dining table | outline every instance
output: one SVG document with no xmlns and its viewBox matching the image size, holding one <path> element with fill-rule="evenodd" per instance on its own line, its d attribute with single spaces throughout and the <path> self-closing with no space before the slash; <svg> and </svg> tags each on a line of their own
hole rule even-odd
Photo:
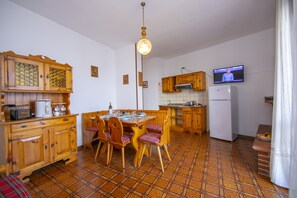
<svg viewBox="0 0 297 198">
<path fill-rule="evenodd" d="M 107 126 L 108 120 L 110 117 L 118 117 L 122 123 L 124 128 L 125 127 L 130 127 L 133 133 L 131 140 L 131 143 L 135 151 L 135 156 L 133 162 L 134 167 L 138 167 L 140 163 L 141 155 L 141 145 L 139 140 L 137 139 L 141 136 L 147 133 L 146 126 L 147 122 L 155 119 L 157 117 L 155 116 L 148 116 L 144 114 L 136 114 L 134 115 L 104 115 L 100 117 L 106 122 L 106 126 Z M 146 148 L 144 153 L 147 157 L 148 151 Z"/>
</svg>

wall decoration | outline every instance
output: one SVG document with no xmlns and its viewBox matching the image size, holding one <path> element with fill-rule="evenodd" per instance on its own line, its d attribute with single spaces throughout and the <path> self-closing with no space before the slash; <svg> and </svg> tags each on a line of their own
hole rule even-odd
<svg viewBox="0 0 297 198">
<path fill-rule="evenodd" d="M 91 77 L 97 77 L 98 79 L 98 67 L 96 66 L 91 66 Z"/>
<path fill-rule="evenodd" d="M 138 72 L 138 76 L 139 86 L 143 86 L 143 73 L 142 72 Z"/>
<path fill-rule="evenodd" d="M 123 75 L 123 84 L 129 84 L 129 75 L 127 74 L 125 75 Z"/>
<path fill-rule="evenodd" d="M 148 81 L 144 81 L 142 82 L 143 88 L 148 88 Z"/>
</svg>

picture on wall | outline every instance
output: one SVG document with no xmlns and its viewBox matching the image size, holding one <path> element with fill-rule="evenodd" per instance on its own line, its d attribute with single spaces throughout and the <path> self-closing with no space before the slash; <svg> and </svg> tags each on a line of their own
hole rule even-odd
<svg viewBox="0 0 297 198">
<path fill-rule="evenodd" d="M 129 84 L 129 75 L 127 74 L 125 75 L 123 75 L 123 84 Z"/>
<path fill-rule="evenodd" d="M 98 67 L 96 66 L 91 66 L 91 77 L 97 77 L 98 79 Z"/>
</svg>

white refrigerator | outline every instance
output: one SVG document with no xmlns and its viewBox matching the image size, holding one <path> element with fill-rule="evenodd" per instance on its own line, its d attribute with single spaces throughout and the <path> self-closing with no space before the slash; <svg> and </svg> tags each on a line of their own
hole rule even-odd
<svg viewBox="0 0 297 198">
<path fill-rule="evenodd" d="M 209 115 L 210 133 L 210 137 L 230 141 L 234 141 L 238 136 L 238 125 L 237 102 L 237 95 L 235 86 L 227 85 L 223 85 L 219 86 L 215 86 L 209 87 Z"/>
</svg>

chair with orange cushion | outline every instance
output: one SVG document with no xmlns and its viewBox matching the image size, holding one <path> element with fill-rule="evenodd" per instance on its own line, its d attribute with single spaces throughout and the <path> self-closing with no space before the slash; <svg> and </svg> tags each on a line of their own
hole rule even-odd
<svg viewBox="0 0 297 198">
<path fill-rule="evenodd" d="M 95 127 L 97 128 L 98 132 L 98 136 L 99 142 L 95 156 L 94 160 L 95 159 L 96 160 L 102 143 L 107 145 L 107 160 L 106 162 L 107 166 L 109 162 L 110 148 L 109 144 L 110 138 L 110 133 L 107 131 L 104 120 L 97 115 L 95 118 Z"/>
<path fill-rule="evenodd" d="M 125 152 L 124 150 L 125 146 L 131 142 L 131 139 L 132 135 L 130 134 L 124 134 L 123 126 L 121 121 L 116 117 L 110 117 L 108 121 L 108 126 L 110 133 L 111 137 L 110 140 L 110 147 L 111 145 L 110 152 L 110 158 L 109 163 L 111 163 L 112 156 L 113 152 L 113 147 L 119 148 L 121 149 L 122 157 L 122 165 L 123 171 L 125 168 Z"/>
<path fill-rule="evenodd" d="M 142 151 L 141 152 L 141 156 L 139 166 L 141 165 L 142 160 L 145 150 L 147 144 L 149 144 L 151 148 L 153 146 L 151 145 L 156 145 L 158 153 L 161 166 L 162 172 L 164 172 L 164 168 L 161 154 L 160 147 L 164 147 L 166 153 L 169 160 L 170 162 L 171 160 L 167 147 L 168 143 L 168 140 L 170 136 L 170 131 L 169 120 L 167 119 L 166 118 L 163 122 L 162 130 L 161 133 L 148 133 L 143 135 L 139 137 L 139 141 L 141 142 L 141 147 Z"/>
</svg>

